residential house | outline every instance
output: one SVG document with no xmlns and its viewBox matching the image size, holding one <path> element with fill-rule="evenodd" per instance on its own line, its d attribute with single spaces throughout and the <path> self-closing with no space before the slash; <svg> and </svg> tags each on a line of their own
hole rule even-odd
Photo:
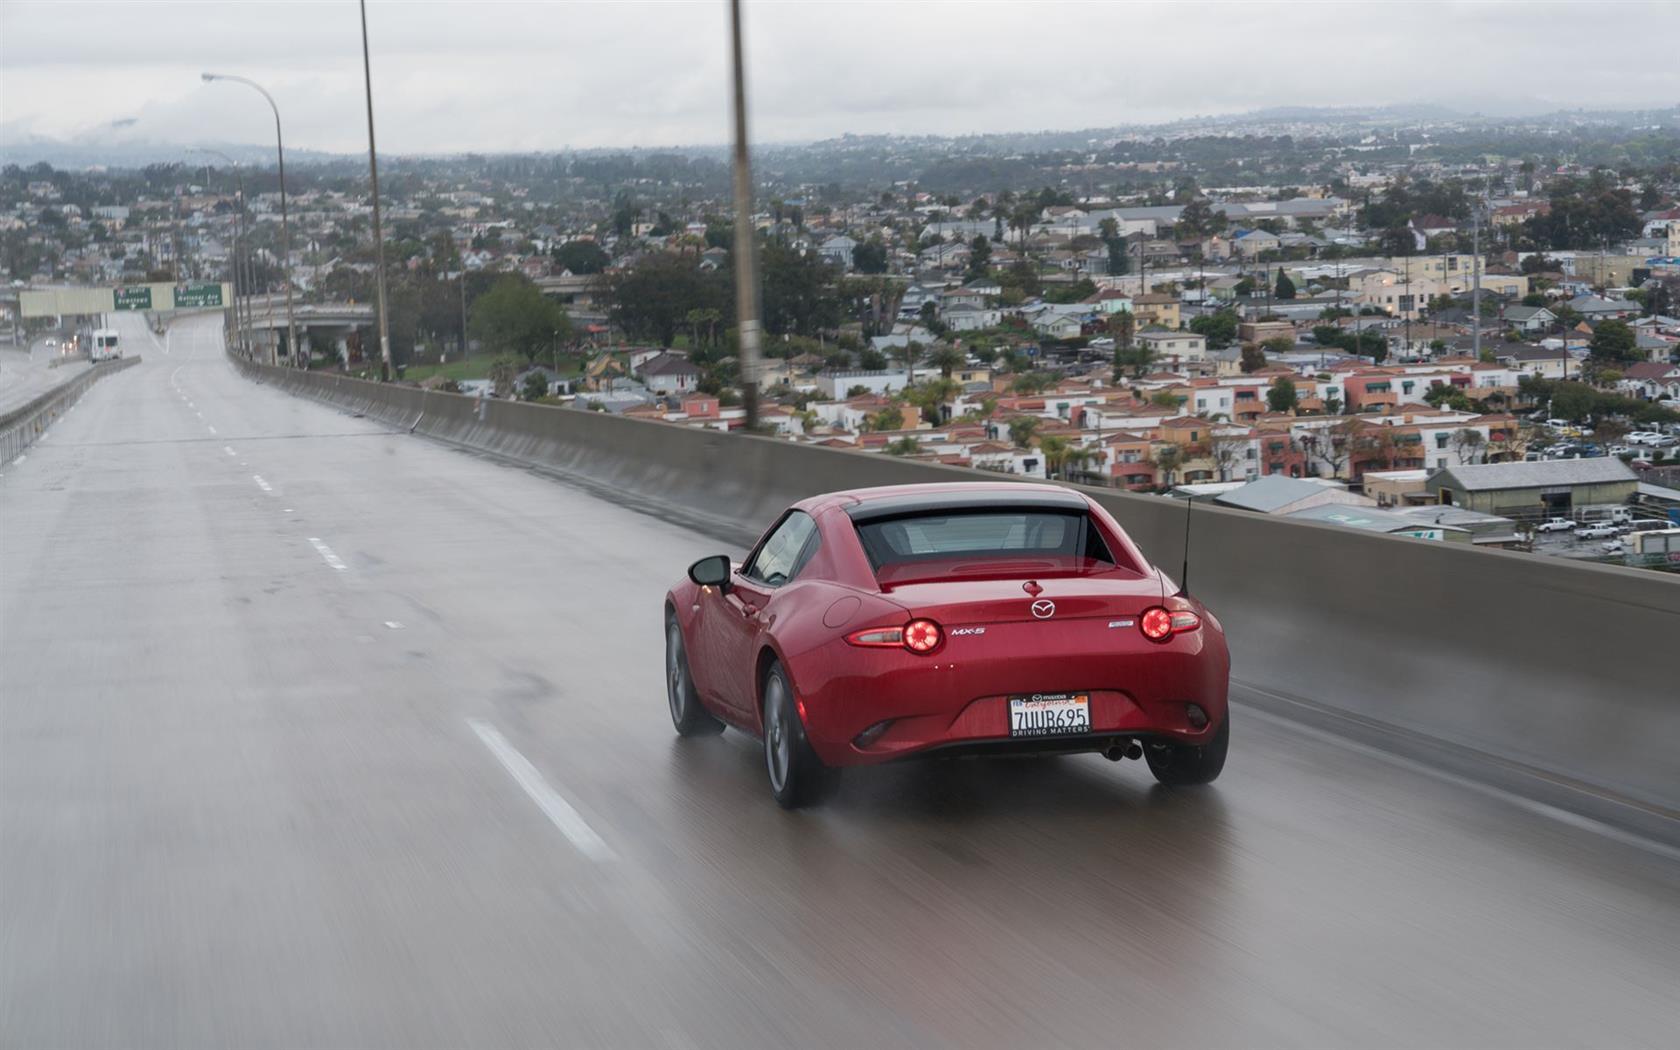
<svg viewBox="0 0 1680 1050">
<path fill-rule="evenodd" d="M 1173 363 L 1204 360 L 1206 356 L 1206 339 L 1202 335 L 1185 331 L 1147 330 L 1137 333 L 1135 338 L 1138 345 L 1153 352 L 1154 360 Z"/>
<path fill-rule="evenodd" d="M 1133 311 L 1139 326 L 1158 326 L 1175 330 L 1181 327 L 1180 301 L 1174 296 L 1166 293 L 1147 292 L 1133 297 Z"/>
<path fill-rule="evenodd" d="M 1566 378 L 1571 372 L 1571 355 L 1561 346 L 1553 348 L 1528 345 L 1520 345 L 1513 349 L 1495 351 L 1495 361 L 1506 365 L 1519 375 L 1532 375 L 1544 378 Z"/>
<path fill-rule="evenodd" d="M 1505 307 L 1501 314 L 1504 323 L 1522 333 L 1529 334 L 1548 331 L 1558 318 L 1548 308 L 1517 305 Z"/>
<path fill-rule="evenodd" d="M 644 362 L 636 373 L 650 391 L 660 396 L 688 394 L 696 390 L 703 373 L 699 367 L 685 357 L 673 354 L 666 354 Z"/>
<path fill-rule="evenodd" d="M 954 332 L 968 332 L 999 326 L 1002 316 L 998 309 L 964 304 L 945 307 L 941 314 L 941 320 Z"/>
<path fill-rule="evenodd" d="M 1625 367 L 1617 387 L 1627 395 L 1648 400 L 1680 399 L 1680 365 L 1663 362 L 1640 362 Z"/>
<path fill-rule="evenodd" d="M 850 271 L 853 267 L 853 253 L 858 244 L 855 240 L 842 234 L 831 237 L 821 243 L 817 251 L 824 261 Z"/>
<path fill-rule="evenodd" d="M 1232 242 L 1234 253 L 1244 259 L 1251 261 L 1258 258 L 1262 252 L 1277 251 L 1281 246 L 1280 237 L 1262 229 L 1251 229 L 1235 237 Z"/>
<path fill-rule="evenodd" d="M 1639 303 L 1625 300 L 1611 300 L 1589 295 L 1584 295 L 1570 300 L 1566 305 L 1587 320 L 1593 322 L 1609 319 L 1618 319 L 1635 317 L 1642 312 Z"/>
</svg>

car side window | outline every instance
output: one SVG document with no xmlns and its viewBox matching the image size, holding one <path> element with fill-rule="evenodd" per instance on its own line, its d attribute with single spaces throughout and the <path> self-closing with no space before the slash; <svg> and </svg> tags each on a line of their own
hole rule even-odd
<svg viewBox="0 0 1680 1050">
<path fill-rule="evenodd" d="M 763 543 L 742 574 L 748 579 L 773 587 L 782 585 L 794 579 L 814 554 L 819 542 L 815 522 L 809 515 L 799 511 L 792 511 Z"/>
</svg>

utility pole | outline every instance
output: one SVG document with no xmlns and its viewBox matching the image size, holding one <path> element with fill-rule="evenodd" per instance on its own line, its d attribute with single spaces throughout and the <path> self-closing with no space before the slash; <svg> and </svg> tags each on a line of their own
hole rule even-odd
<svg viewBox="0 0 1680 1050">
<path fill-rule="evenodd" d="M 381 353 L 381 381 L 389 382 L 392 376 L 392 362 L 388 326 L 386 287 L 386 273 L 381 221 L 381 214 L 374 127 L 374 119 L 365 0 L 360 0 L 360 9 L 364 65 L 364 77 L 367 115 L 373 230 L 376 247 L 376 285 L 378 324 Z"/>
<path fill-rule="evenodd" d="M 754 236 L 751 219 L 752 201 L 741 28 L 740 0 L 730 0 L 733 75 L 735 247 L 737 317 L 742 394 L 747 430 L 756 430 L 759 420 L 758 385 L 760 325 L 758 312 Z"/>
<path fill-rule="evenodd" d="M 1481 326 L 1480 321 L 1481 287 L 1480 224 L 1482 211 L 1481 202 L 1473 208 L 1472 247 L 1473 292 L 1472 297 L 1472 316 L 1473 354 L 1479 362 L 1481 358 Z"/>
</svg>

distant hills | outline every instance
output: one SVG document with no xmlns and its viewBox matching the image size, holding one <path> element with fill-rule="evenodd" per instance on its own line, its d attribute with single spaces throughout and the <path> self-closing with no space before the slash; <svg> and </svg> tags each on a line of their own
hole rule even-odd
<svg viewBox="0 0 1680 1050">
<path fill-rule="evenodd" d="M 921 135 L 846 135 L 813 142 L 763 142 L 754 148 L 782 152 L 811 146 L 829 150 L 902 143 L 925 149 L 945 146 L 956 152 L 975 154 L 1084 148 L 1117 140 L 1195 135 L 1280 134 L 1310 127 L 1324 134 L 1355 134 L 1378 129 L 1437 125 L 1542 128 L 1597 126 L 1607 128 L 1659 127 L 1680 131 L 1680 105 L 1645 110 L 1569 111 L 1527 115 L 1467 113 L 1442 105 L 1414 103 L 1372 107 L 1279 106 L 1239 113 L 1187 118 L 1168 122 L 1079 129 L 1003 132 L 961 136 Z M 137 168 L 152 164 L 201 162 L 182 144 L 137 138 L 131 128 L 114 124 L 62 140 L 34 134 L 15 124 L 0 124 L 0 165 L 28 166 L 40 162 L 72 171 L 96 167 Z M 241 162 L 255 166 L 273 165 L 273 147 L 250 144 L 207 143 Z M 297 149 L 287 151 L 287 161 L 301 166 L 347 162 L 360 155 Z M 721 144 L 643 148 L 692 157 L 722 157 Z M 540 152 L 589 155 L 643 152 L 619 148 L 583 149 L 559 148 Z"/>
</svg>

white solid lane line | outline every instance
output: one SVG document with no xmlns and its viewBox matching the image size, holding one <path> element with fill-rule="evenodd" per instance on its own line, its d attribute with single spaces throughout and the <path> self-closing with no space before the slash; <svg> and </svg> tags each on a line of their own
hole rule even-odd
<svg viewBox="0 0 1680 1050">
<path fill-rule="evenodd" d="M 478 719 L 469 719 L 468 724 L 502 766 L 551 821 L 581 853 L 595 862 L 609 862 L 617 859 L 612 850 L 569 803 L 545 780 L 541 773 L 492 726 Z"/>
<path fill-rule="evenodd" d="M 315 537 L 311 537 L 307 540 L 317 551 L 328 565 L 336 571 L 346 571 L 349 567 L 323 541 Z"/>
</svg>

